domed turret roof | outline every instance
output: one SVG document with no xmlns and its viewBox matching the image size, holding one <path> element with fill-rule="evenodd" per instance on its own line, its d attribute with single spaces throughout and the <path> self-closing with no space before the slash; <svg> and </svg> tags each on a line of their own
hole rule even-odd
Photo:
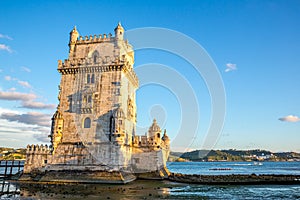
<svg viewBox="0 0 300 200">
<path fill-rule="evenodd" d="M 61 112 L 57 110 L 54 114 L 52 118 L 53 119 L 61 119 L 62 117 L 62 116 Z"/>
<path fill-rule="evenodd" d="M 78 34 L 78 32 L 76 28 L 76 26 L 74 26 L 74 27 L 70 33 L 71 34 L 75 34 L 73 33 Z"/>
<path fill-rule="evenodd" d="M 115 31 L 119 29 L 120 31 L 120 29 L 124 31 L 124 29 L 121 24 L 120 21 L 115 29 L 114 28 Z"/>
<path fill-rule="evenodd" d="M 164 131 L 164 136 L 163 134 L 162 140 L 167 141 L 169 141 L 170 140 L 166 132 L 166 128 Z"/>
<path fill-rule="evenodd" d="M 159 126 L 158 125 L 156 121 L 156 119 L 154 119 L 152 124 L 150 128 L 149 127 L 149 132 L 160 132 L 161 131 Z"/>
</svg>

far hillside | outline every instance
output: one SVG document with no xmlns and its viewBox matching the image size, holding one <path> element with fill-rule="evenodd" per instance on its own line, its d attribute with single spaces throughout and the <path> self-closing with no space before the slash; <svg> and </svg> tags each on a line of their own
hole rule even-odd
<svg viewBox="0 0 300 200">
<path fill-rule="evenodd" d="M 300 153 L 292 152 L 288 152 L 274 153 L 270 151 L 257 149 L 255 150 L 239 150 L 232 149 L 228 150 L 197 150 L 189 152 L 182 153 L 178 152 L 171 152 L 170 155 L 169 161 L 250 161 L 300 161 Z"/>
<path fill-rule="evenodd" d="M 0 147 L 0 160 L 25 160 L 26 158 L 26 149 L 24 148 L 15 149 L 13 148 Z"/>
</svg>

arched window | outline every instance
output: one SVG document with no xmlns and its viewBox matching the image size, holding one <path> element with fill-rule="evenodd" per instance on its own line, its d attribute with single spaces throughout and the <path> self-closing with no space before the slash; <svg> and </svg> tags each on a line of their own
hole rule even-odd
<svg viewBox="0 0 300 200">
<path fill-rule="evenodd" d="M 85 96 L 83 96 L 83 103 L 84 105 L 87 101 L 87 97 Z"/>
<path fill-rule="evenodd" d="M 90 74 L 88 74 L 87 77 L 87 83 L 90 83 L 91 79 L 90 81 Z"/>
<path fill-rule="evenodd" d="M 84 119 L 84 128 L 90 128 L 91 126 L 91 119 L 88 117 Z"/>
<path fill-rule="evenodd" d="M 92 58 L 93 56 L 93 62 L 94 64 L 98 62 L 98 59 L 99 55 L 98 51 L 96 51 L 94 52 Z"/>
<path fill-rule="evenodd" d="M 95 76 L 96 75 L 92 74 L 91 79 L 91 83 L 94 83 L 95 81 Z"/>
<path fill-rule="evenodd" d="M 91 103 L 92 101 L 92 96 L 88 96 L 88 103 Z"/>
</svg>

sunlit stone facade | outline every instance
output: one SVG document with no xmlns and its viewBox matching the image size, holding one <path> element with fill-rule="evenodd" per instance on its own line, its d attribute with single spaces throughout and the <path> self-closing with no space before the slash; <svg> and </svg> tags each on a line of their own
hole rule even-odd
<svg viewBox="0 0 300 200">
<path fill-rule="evenodd" d="M 163 134 L 155 119 L 149 129 L 148 135 L 142 136 L 136 135 L 137 110 L 136 105 L 136 93 L 139 83 L 133 68 L 134 60 L 134 52 L 131 45 L 124 38 L 124 29 L 120 24 L 114 29 L 115 35 L 107 34 L 81 37 L 75 27 L 70 33 L 69 50 L 69 58 L 63 61 L 58 60 L 58 70 L 61 75 L 59 90 L 57 110 L 53 116 L 51 132 L 49 136 L 51 140 L 51 146 L 33 145 L 27 147 L 27 156 L 23 179 L 32 179 L 32 173 L 43 174 L 38 180 L 45 181 L 113 182 L 128 182 L 140 176 L 146 178 L 159 178 L 166 177 L 168 173 L 166 162 L 169 152 L 170 141 L 165 130 Z M 80 174 L 80 179 L 65 174 L 75 172 Z M 62 174 L 58 178 L 55 174 Z"/>
</svg>

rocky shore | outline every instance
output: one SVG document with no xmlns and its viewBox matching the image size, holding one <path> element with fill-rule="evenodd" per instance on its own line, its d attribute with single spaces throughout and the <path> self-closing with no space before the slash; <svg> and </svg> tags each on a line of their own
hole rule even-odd
<svg viewBox="0 0 300 200">
<path fill-rule="evenodd" d="M 260 175 L 253 174 L 249 175 L 240 175 L 236 174 L 226 175 L 205 175 L 189 174 L 171 173 L 168 179 L 171 181 L 186 183 L 208 184 L 213 185 L 223 184 L 228 185 L 240 185 L 263 184 L 300 184 L 300 175 L 274 175 L 270 174 Z"/>
</svg>

